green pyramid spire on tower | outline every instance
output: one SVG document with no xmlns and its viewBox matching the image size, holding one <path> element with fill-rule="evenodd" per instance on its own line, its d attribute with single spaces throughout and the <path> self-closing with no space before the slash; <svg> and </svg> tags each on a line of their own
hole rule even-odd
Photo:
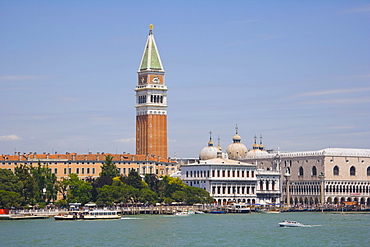
<svg viewBox="0 0 370 247">
<path fill-rule="evenodd" d="M 163 71 L 163 67 L 162 64 L 157 48 L 153 34 L 152 29 L 153 29 L 153 25 L 151 24 L 148 38 L 146 44 L 139 71 L 151 70 L 162 71 Z"/>
</svg>

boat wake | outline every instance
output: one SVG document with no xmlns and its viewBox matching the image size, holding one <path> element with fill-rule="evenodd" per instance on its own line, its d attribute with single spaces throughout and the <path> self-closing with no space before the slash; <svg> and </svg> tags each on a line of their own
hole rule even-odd
<svg viewBox="0 0 370 247">
<path fill-rule="evenodd" d="M 136 220 L 141 219 L 143 218 L 138 218 L 124 217 L 119 218 L 122 220 Z"/>
<path fill-rule="evenodd" d="M 302 227 L 318 227 L 323 225 L 305 225 Z"/>
</svg>

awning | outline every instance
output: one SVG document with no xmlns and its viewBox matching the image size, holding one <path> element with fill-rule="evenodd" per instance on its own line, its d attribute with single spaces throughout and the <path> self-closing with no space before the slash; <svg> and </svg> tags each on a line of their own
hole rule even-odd
<svg viewBox="0 0 370 247">
<path fill-rule="evenodd" d="M 347 201 L 343 202 L 344 204 L 349 205 L 355 205 L 358 203 L 356 202 L 345 202 Z"/>
</svg>

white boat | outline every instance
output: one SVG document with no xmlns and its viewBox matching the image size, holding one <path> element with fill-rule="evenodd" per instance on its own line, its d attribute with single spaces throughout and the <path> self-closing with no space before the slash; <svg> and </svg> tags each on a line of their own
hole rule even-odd
<svg viewBox="0 0 370 247">
<path fill-rule="evenodd" d="M 279 223 L 279 226 L 282 227 L 304 227 L 304 225 L 296 221 L 292 221 L 284 220 L 284 221 Z"/>
<path fill-rule="evenodd" d="M 204 212 L 202 211 L 195 211 L 195 214 L 204 214 Z"/>
<path fill-rule="evenodd" d="M 250 207 L 246 206 L 248 205 L 242 204 L 232 204 L 232 209 L 234 209 L 236 213 L 250 213 L 251 211 Z"/>
<path fill-rule="evenodd" d="M 64 214 L 60 214 L 54 217 L 55 220 L 95 220 L 116 219 L 120 219 L 121 217 L 118 211 L 102 210 L 94 210 L 90 211 L 72 211 Z"/>
<path fill-rule="evenodd" d="M 187 211 L 183 211 L 181 212 L 177 212 L 173 215 L 178 216 L 189 216 L 189 213 Z"/>
</svg>

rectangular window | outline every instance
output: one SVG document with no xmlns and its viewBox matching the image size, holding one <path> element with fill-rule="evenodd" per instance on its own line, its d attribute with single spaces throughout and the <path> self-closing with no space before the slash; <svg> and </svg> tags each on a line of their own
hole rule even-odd
<svg viewBox="0 0 370 247">
<path fill-rule="evenodd" d="M 76 168 L 76 174 L 79 174 L 79 168 Z"/>
<path fill-rule="evenodd" d="M 87 168 L 87 174 L 90 174 L 90 168 Z"/>
<path fill-rule="evenodd" d="M 64 168 L 64 174 L 67 174 L 67 168 Z"/>
<path fill-rule="evenodd" d="M 84 174 L 85 169 L 83 167 L 82 170 L 82 174 Z"/>
<path fill-rule="evenodd" d="M 126 168 L 123 168 L 123 174 L 126 174 Z"/>
<path fill-rule="evenodd" d="M 95 174 L 95 168 L 92 168 L 92 173 Z"/>
<path fill-rule="evenodd" d="M 57 168 L 54 168 L 54 173 L 57 174 Z"/>
<path fill-rule="evenodd" d="M 71 174 L 72 172 L 72 168 L 68 168 L 68 174 Z"/>
</svg>

